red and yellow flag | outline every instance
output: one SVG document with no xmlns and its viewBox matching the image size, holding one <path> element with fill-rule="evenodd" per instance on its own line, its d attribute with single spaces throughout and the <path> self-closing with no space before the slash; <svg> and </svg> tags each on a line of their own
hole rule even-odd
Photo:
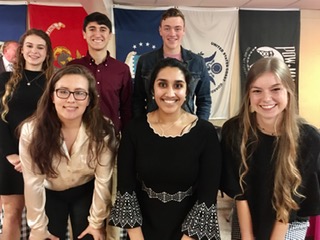
<svg viewBox="0 0 320 240">
<path fill-rule="evenodd" d="M 82 29 L 83 20 L 87 14 L 82 6 L 47 6 L 43 5 L 29 4 L 28 6 L 29 20 L 30 28 L 34 28 L 41 29 L 47 32 L 51 39 L 54 53 L 55 63 L 54 61 L 55 66 L 59 68 L 67 64 L 66 63 L 75 58 L 79 58 L 85 55 L 87 50 L 87 46 L 86 42 L 83 38 Z"/>
</svg>

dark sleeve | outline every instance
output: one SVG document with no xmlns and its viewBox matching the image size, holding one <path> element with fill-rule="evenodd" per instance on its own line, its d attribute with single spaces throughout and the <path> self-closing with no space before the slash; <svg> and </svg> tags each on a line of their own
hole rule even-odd
<svg viewBox="0 0 320 240">
<path fill-rule="evenodd" d="M 120 95 L 120 113 L 122 130 L 126 126 L 131 119 L 132 117 L 132 104 L 131 106 L 132 101 L 132 97 L 133 87 L 132 80 L 129 67 L 126 64 L 125 68 L 126 67 L 124 72 L 122 81 L 123 83 Z"/>
<path fill-rule="evenodd" d="M 12 154 L 18 154 L 17 149 L 17 145 L 15 136 L 13 135 L 10 129 L 10 125 L 0 117 L 0 153 L 4 156 L 6 156 Z M 2 112 L 3 107 L 2 102 L 2 98 L 5 92 L 5 85 L 8 80 L 9 80 L 11 73 L 7 72 L 3 72 L 5 73 L 0 74 L 0 94 L 1 106 L 0 108 Z"/>
<path fill-rule="evenodd" d="M 201 58 L 201 64 L 202 68 L 200 81 L 198 83 L 195 90 L 196 100 L 195 102 L 196 106 L 196 115 L 200 118 L 206 120 L 208 120 L 210 116 L 212 100 L 211 101 L 210 86 L 210 79 L 207 68 L 205 62 L 203 58 Z"/>
<path fill-rule="evenodd" d="M 305 198 L 300 205 L 300 208 L 297 214 L 299 216 L 304 217 L 320 215 L 320 172 L 319 170 L 311 173 L 306 184 L 307 188 L 304 194 Z M 319 166 L 320 158 L 319 156 L 317 161 Z"/>
<path fill-rule="evenodd" d="M 237 129 L 236 122 L 233 120 L 228 121 L 223 125 L 221 133 L 221 137 L 222 163 L 222 172 L 221 176 L 220 189 L 232 198 L 242 193 L 242 191 L 239 182 L 239 171 L 241 158 L 240 153 L 240 143 L 236 139 L 239 133 L 239 129 Z M 236 200 L 240 200 L 242 199 L 239 195 Z"/>
<path fill-rule="evenodd" d="M 211 126 L 206 131 L 207 133 L 205 137 L 206 139 L 205 145 L 201 154 L 200 155 L 200 164 L 198 188 L 196 191 L 197 196 L 197 200 L 190 212 L 189 212 L 182 225 L 182 230 L 184 234 L 196 239 L 220 239 L 218 220 L 217 216 L 216 201 L 220 178 L 221 170 L 221 154 L 219 140 L 214 126 L 210 123 L 205 123 Z"/>
<path fill-rule="evenodd" d="M 142 217 L 135 189 L 136 189 L 135 153 L 134 134 L 134 125 L 130 123 L 123 133 L 118 152 L 117 167 L 118 167 L 117 184 L 117 191 L 116 200 L 114 205 L 111 210 L 109 224 L 115 226 L 123 228 L 130 228 L 137 227 L 142 225 Z"/>
<path fill-rule="evenodd" d="M 133 117 L 137 117 L 141 116 L 146 115 L 147 98 L 144 79 L 142 75 L 143 74 L 142 70 L 143 62 L 143 56 L 139 58 L 135 74 L 134 84 L 133 99 L 132 105 L 133 111 Z"/>
<path fill-rule="evenodd" d="M 302 193 L 304 196 L 300 205 L 297 215 L 301 217 L 306 217 L 311 216 L 320 215 L 320 146 L 320 135 L 318 131 L 310 126 L 305 126 L 305 130 L 306 134 L 300 144 L 304 146 L 301 147 L 301 161 L 302 165 L 301 174 L 303 180 L 302 185 Z"/>
</svg>

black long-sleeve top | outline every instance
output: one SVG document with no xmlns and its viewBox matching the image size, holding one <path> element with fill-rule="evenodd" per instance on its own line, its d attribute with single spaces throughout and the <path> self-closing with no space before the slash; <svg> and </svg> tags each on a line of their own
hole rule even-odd
<svg viewBox="0 0 320 240">
<path fill-rule="evenodd" d="M 270 136 L 258 131 L 258 137 L 259 141 L 253 154 L 248 162 L 249 166 L 249 171 L 245 177 L 245 191 L 243 195 L 239 183 L 239 171 L 241 159 L 240 156 L 240 146 L 239 142 L 242 133 L 237 119 L 231 119 L 224 124 L 222 131 L 222 143 L 223 163 L 222 172 L 221 189 L 231 197 L 240 200 L 246 200 L 248 201 L 255 238 L 261 240 L 269 240 L 272 232 L 273 226 L 276 220 L 276 213 L 272 206 L 273 187 L 274 185 L 274 175 L 276 166 L 275 162 L 274 145 L 276 140 L 276 136 Z M 309 216 L 320 214 L 320 135 L 318 131 L 309 125 L 305 124 L 301 126 L 301 134 L 299 142 L 298 161 L 298 166 L 302 179 L 302 183 L 298 191 L 306 197 L 296 198 L 300 208 L 298 211 L 291 211 L 289 222 L 305 220 Z M 228 138 L 231 134 L 229 133 L 233 133 L 233 139 Z"/>
</svg>

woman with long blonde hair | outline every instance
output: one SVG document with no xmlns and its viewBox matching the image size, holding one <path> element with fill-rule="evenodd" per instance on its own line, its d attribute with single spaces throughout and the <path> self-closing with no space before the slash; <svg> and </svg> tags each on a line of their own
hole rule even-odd
<svg viewBox="0 0 320 240">
<path fill-rule="evenodd" d="M 237 239 L 279 240 L 284 239 L 304 239 L 308 224 L 308 216 L 320 214 L 320 191 L 319 187 L 320 163 L 320 135 L 314 127 L 304 122 L 298 115 L 294 81 L 291 77 L 290 70 L 282 60 L 275 58 L 262 58 L 253 65 L 248 73 L 243 102 L 239 114 L 225 123 L 222 130 L 222 146 L 224 161 L 221 185 L 223 191 L 236 200 L 236 206 L 241 236 L 232 238 Z"/>
<path fill-rule="evenodd" d="M 2 239 L 20 240 L 21 216 L 24 205 L 24 189 L 23 178 L 21 172 L 21 166 L 18 148 L 18 139 L 15 131 L 18 125 L 35 111 L 37 103 L 43 92 L 47 81 L 52 74 L 54 69 L 53 64 L 53 53 L 50 38 L 44 31 L 36 29 L 30 29 L 25 32 L 20 39 L 17 51 L 17 59 L 12 73 L 4 73 L 0 75 L 0 99 L 1 97 L 0 127 L 0 193 L 5 214 L 4 215 Z"/>
</svg>

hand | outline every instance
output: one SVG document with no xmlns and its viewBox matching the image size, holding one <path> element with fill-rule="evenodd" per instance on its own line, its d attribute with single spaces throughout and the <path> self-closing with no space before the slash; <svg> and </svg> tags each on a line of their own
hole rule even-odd
<svg viewBox="0 0 320 240">
<path fill-rule="evenodd" d="M 106 232 L 104 228 L 96 229 L 89 225 L 88 226 L 78 237 L 78 239 L 84 238 L 83 237 L 87 234 L 88 234 L 92 235 L 94 240 L 105 240 L 106 238 Z"/>
<path fill-rule="evenodd" d="M 15 170 L 19 172 L 22 172 L 22 169 L 20 159 L 18 154 L 10 154 L 12 155 L 7 155 L 6 157 L 9 162 L 9 163 L 13 165 Z"/>
<path fill-rule="evenodd" d="M 184 234 L 181 239 L 182 240 L 194 240 L 194 238 L 192 238 Z"/>
</svg>

